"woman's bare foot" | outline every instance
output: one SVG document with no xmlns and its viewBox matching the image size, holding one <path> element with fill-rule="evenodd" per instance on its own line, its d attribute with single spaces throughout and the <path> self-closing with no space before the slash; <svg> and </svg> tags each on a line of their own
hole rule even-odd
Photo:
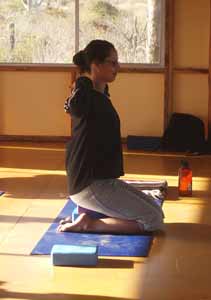
<svg viewBox="0 0 211 300">
<path fill-rule="evenodd" d="M 71 223 L 72 221 L 72 220 L 71 216 L 69 216 L 65 218 L 60 221 L 59 224 L 62 225 L 66 223 Z"/>
<path fill-rule="evenodd" d="M 140 224 L 139 224 L 135 221 L 126 220 L 114 218 L 96 219 L 91 218 L 88 214 L 84 213 L 82 213 L 76 220 L 76 221 L 72 223 L 70 222 L 64 224 L 60 224 L 57 229 L 58 232 L 90 232 L 111 233 L 115 233 L 130 234 L 139 233 L 144 231 L 144 227 Z"/>
<path fill-rule="evenodd" d="M 79 217 L 74 221 L 76 222 L 71 223 L 71 221 L 60 224 L 57 229 L 58 232 L 63 232 L 67 231 L 74 232 L 84 232 L 88 231 L 89 227 L 93 220 L 85 213 L 80 214 L 82 215 L 77 216 Z M 67 219 L 66 217 L 65 221 Z"/>
</svg>

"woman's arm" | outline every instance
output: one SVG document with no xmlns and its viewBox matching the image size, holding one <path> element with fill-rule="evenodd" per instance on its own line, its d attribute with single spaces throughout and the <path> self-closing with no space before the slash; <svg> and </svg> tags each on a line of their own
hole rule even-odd
<svg viewBox="0 0 211 300">
<path fill-rule="evenodd" d="M 66 112 L 76 116 L 79 117 L 86 114 L 89 110 L 90 100 L 92 95 L 93 87 L 92 81 L 86 76 L 81 76 L 76 80 L 74 90 L 73 88 L 72 93 L 65 102 L 64 108 Z"/>
</svg>

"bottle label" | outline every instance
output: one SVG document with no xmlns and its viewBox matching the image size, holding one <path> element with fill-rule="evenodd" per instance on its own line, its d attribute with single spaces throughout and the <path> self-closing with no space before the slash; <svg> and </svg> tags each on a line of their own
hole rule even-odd
<svg viewBox="0 0 211 300">
<path fill-rule="evenodd" d="M 179 195 L 184 196 L 191 196 L 192 194 L 192 171 L 189 169 L 185 168 L 181 168 L 179 171 L 179 184 L 178 188 L 179 192 Z"/>
<path fill-rule="evenodd" d="M 188 191 L 192 191 L 192 184 L 190 182 L 188 185 L 188 189 L 187 187 Z"/>
</svg>

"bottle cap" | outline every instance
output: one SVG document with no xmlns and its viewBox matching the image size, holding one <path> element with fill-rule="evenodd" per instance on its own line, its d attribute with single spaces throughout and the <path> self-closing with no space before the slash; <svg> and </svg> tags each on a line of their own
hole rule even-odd
<svg viewBox="0 0 211 300">
<path fill-rule="evenodd" d="M 189 162 L 185 160 L 181 160 L 181 166 L 185 168 L 189 168 Z"/>
</svg>

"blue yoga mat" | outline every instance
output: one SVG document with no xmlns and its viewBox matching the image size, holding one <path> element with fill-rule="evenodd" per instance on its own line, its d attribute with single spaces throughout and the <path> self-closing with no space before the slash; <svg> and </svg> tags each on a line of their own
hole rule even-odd
<svg viewBox="0 0 211 300">
<path fill-rule="evenodd" d="M 70 199 L 64 207 L 55 220 L 41 239 L 32 251 L 31 255 L 49 255 L 54 244 L 58 244 L 69 245 L 67 244 L 83 246 L 82 245 L 98 246 L 98 256 L 123 256 L 144 257 L 148 256 L 153 238 L 153 234 L 149 233 L 137 235 L 108 234 L 84 233 L 64 232 L 60 233 L 56 232 L 58 225 L 60 220 L 71 214 L 75 206 L 75 205 Z M 156 202 L 160 205 L 162 205 L 162 200 Z"/>
</svg>

